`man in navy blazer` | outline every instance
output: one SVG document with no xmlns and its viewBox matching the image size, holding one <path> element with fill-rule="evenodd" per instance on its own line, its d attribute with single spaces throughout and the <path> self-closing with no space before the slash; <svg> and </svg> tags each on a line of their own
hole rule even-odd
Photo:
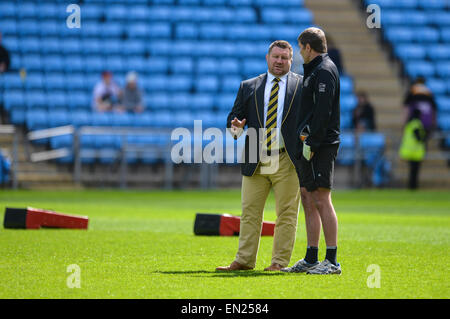
<svg viewBox="0 0 450 319">
<path fill-rule="evenodd" d="M 246 270 L 255 268 L 262 225 L 265 202 L 271 189 L 274 191 L 277 215 L 272 253 L 271 264 L 265 271 L 277 271 L 289 264 L 294 244 L 297 227 L 297 219 L 300 201 L 299 184 L 297 174 L 301 145 L 297 136 L 298 116 L 301 88 L 302 76 L 290 71 L 293 52 L 291 45 L 287 41 L 277 40 L 270 45 L 266 58 L 269 71 L 254 78 L 241 82 L 234 105 L 227 119 L 227 126 L 234 137 L 238 139 L 247 125 L 247 130 L 244 155 L 241 170 L 243 176 L 242 185 L 242 212 L 239 239 L 239 247 L 234 261 L 228 266 L 215 268 L 222 271 Z"/>
</svg>

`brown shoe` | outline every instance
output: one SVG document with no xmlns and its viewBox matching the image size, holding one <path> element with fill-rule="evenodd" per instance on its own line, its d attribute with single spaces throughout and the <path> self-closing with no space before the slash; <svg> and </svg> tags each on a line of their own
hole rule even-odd
<svg viewBox="0 0 450 319">
<path fill-rule="evenodd" d="M 254 269 L 243 265 L 242 265 L 235 261 L 233 261 L 229 266 L 217 267 L 216 270 L 221 271 L 232 271 L 243 270 L 247 270 Z"/>
<path fill-rule="evenodd" d="M 265 268 L 264 271 L 281 271 L 282 267 L 283 268 L 280 264 L 276 263 L 274 263 L 269 267 Z"/>
</svg>

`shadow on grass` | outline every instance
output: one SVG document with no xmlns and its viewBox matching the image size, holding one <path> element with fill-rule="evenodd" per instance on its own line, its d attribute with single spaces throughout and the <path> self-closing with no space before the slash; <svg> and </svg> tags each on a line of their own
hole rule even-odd
<svg viewBox="0 0 450 319">
<path fill-rule="evenodd" d="M 196 277 L 220 277 L 224 278 L 235 277 L 252 277 L 271 276 L 275 276 L 286 275 L 285 273 L 279 272 L 256 271 L 252 270 L 238 271 L 218 271 L 214 270 L 210 271 L 204 270 L 189 270 L 187 271 L 155 271 L 154 273 L 160 274 L 179 275 L 196 275 Z"/>
</svg>

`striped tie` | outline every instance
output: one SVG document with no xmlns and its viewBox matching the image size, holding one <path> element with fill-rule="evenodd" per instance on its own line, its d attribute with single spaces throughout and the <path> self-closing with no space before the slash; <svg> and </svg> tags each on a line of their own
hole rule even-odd
<svg viewBox="0 0 450 319">
<path fill-rule="evenodd" d="M 270 95 L 266 121 L 265 142 L 268 151 L 271 151 L 272 141 L 275 141 L 276 137 L 277 118 L 278 98 L 279 84 L 277 83 L 281 80 L 278 78 L 273 78 L 273 84 Z"/>
</svg>

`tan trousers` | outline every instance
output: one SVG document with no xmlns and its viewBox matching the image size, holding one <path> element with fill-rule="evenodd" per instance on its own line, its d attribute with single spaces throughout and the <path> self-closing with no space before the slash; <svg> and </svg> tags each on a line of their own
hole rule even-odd
<svg viewBox="0 0 450 319">
<path fill-rule="evenodd" d="M 241 264 L 253 268 L 255 267 L 261 232 L 263 219 L 263 213 L 266 200 L 271 188 L 273 187 L 276 204 L 276 219 L 271 263 L 278 263 L 283 267 L 287 267 L 290 260 L 294 245 L 297 227 L 297 222 L 300 200 L 300 192 L 299 183 L 295 168 L 289 158 L 288 152 L 284 152 L 279 155 L 278 169 L 274 172 L 267 173 L 267 164 L 260 164 L 252 177 L 243 176 L 242 185 L 242 211 L 239 240 L 239 246 L 235 261 Z"/>
</svg>

